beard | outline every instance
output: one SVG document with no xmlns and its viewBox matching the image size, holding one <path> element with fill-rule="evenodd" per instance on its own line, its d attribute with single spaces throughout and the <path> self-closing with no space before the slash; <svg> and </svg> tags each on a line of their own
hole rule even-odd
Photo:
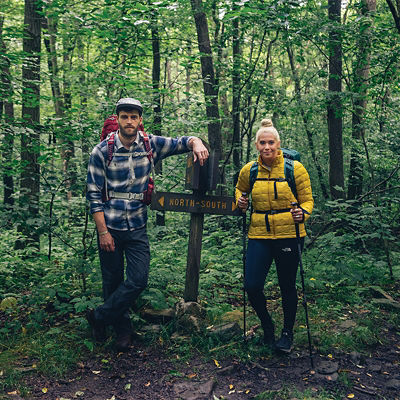
<svg viewBox="0 0 400 400">
<path fill-rule="evenodd" d="M 122 137 L 129 139 L 136 138 L 137 133 L 138 129 L 138 127 L 136 127 L 132 133 L 128 133 L 120 124 L 119 126 L 119 131 Z M 130 129 L 132 129 L 131 127 Z"/>
</svg>

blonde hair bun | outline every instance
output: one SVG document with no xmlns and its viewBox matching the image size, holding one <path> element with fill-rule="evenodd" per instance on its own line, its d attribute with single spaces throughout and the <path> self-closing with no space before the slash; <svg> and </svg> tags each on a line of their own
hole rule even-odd
<svg viewBox="0 0 400 400">
<path fill-rule="evenodd" d="M 273 123 L 271 119 L 266 118 L 261 121 L 261 127 L 273 127 Z"/>
</svg>

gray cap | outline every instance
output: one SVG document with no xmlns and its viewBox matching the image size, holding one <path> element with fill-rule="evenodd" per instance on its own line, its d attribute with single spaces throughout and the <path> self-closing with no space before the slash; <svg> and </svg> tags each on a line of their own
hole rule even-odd
<svg viewBox="0 0 400 400">
<path fill-rule="evenodd" d="M 118 114 L 121 109 L 127 109 L 125 110 L 135 109 L 139 111 L 139 115 L 141 116 L 143 111 L 143 109 L 142 105 L 139 100 L 132 98 L 121 98 L 116 104 L 116 113 Z"/>
</svg>

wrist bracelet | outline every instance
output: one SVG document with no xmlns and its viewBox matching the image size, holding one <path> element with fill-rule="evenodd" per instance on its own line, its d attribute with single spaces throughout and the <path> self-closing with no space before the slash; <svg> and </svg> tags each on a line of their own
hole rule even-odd
<svg viewBox="0 0 400 400">
<path fill-rule="evenodd" d="M 99 236 L 103 236 L 107 234 L 108 233 L 108 229 L 107 231 L 99 232 Z"/>
</svg>

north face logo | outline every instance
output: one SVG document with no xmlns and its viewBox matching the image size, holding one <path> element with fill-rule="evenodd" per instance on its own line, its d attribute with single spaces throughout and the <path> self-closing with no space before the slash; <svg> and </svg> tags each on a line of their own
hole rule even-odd
<svg viewBox="0 0 400 400">
<path fill-rule="evenodd" d="M 291 248 L 287 247 L 288 248 L 282 248 L 282 251 L 285 252 L 291 252 Z"/>
</svg>

